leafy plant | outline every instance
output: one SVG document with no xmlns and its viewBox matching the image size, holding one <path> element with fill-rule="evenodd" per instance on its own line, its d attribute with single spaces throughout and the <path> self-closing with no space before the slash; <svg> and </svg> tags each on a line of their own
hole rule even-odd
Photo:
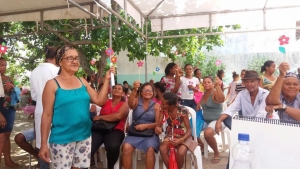
<svg viewBox="0 0 300 169">
<path fill-rule="evenodd" d="M 206 60 L 198 62 L 199 63 L 195 65 L 200 69 L 202 73 L 202 77 L 209 76 L 211 76 L 216 77 L 218 69 L 219 70 L 224 70 L 225 72 L 226 68 L 226 65 L 222 63 L 218 66 L 216 64 L 217 59 L 218 61 L 217 57 L 214 56 L 208 57 L 207 56 Z"/>
<path fill-rule="evenodd" d="M 262 73 L 261 72 L 261 68 L 267 60 L 272 60 L 276 63 L 279 61 L 275 60 L 274 61 L 274 56 L 273 58 L 270 56 L 264 56 L 256 55 L 258 56 L 253 56 L 252 60 L 250 60 L 247 64 L 247 69 L 250 70 L 254 70 L 258 72 L 260 74 L 264 74 Z M 277 69 L 275 70 L 275 74 L 278 74 L 279 73 Z"/>
</svg>

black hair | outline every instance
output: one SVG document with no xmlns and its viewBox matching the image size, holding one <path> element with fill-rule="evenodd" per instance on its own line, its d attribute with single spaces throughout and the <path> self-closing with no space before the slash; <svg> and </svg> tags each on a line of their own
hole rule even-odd
<svg viewBox="0 0 300 169">
<path fill-rule="evenodd" d="M 197 71 L 200 71 L 201 73 L 201 70 L 197 68 L 197 69 L 194 70 L 194 75 L 196 75 Z"/>
<path fill-rule="evenodd" d="M 163 95 L 164 100 L 166 100 L 168 105 L 171 106 L 176 106 L 178 103 L 178 97 L 175 93 L 171 92 L 167 92 L 163 94 Z"/>
<path fill-rule="evenodd" d="M 154 82 L 154 87 L 159 89 L 161 93 L 164 93 L 166 90 L 164 83 L 160 82 L 156 82 L 155 84 Z"/>
<path fill-rule="evenodd" d="M 86 80 L 88 82 L 92 81 L 91 80 L 91 76 L 89 75 L 87 75 Z"/>
<path fill-rule="evenodd" d="M 123 81 L 123 85 L 128 84 L 128 82 L 127 81 Z"/>
<path fill-rule="evenodd" d="M 2 43 L 8 44 L 7 43 L 7 41 L 0 37 L 0 45 L 2 45 Z"/>
<path fill-rule="evenodd" d="M 46 60 L 55 58 L 56 54 L 56 53 L 58 49 L 57 47 L 53 47 L 46 45 L 48 46 L 45 46 Z"/>
<path fill-rule="evenodd" d="M 0 62 L 2 60 L 6 61 L 6 59 L 2 57 L 0 57 Z"/>
<path fill-rule="evenodd" d="M 224 72 L 224 70 L 218 70 L 217 73 L 218 78 L 221 80 L 222 80 L 222 75 Z"/>
<path fill-rule="evenodd" d="M 118 83 L 116 84 L 113 86 L 112 85 L 112 89 L 116 86 L 121 86 L 122 87 L 122 91 L 126 94 L 125 90 L 126 90 L 124 86 L 121 84 Z M 122 96 L 121 99 L 121 101 L 126 101 L 126 100 L 125 96 Z"/>
<path fill-rule="evenodd" d="M 234 79 L 236 78 L 239 77 L 239 73 L 238 75 L 235 71 L 231 73 L 233 74 L 232 77 Z"/>
<path fill-rule="evenodd" d="M 152 83 L 148 82 L 147 82 L 143 84 L 142 84 L 140 88 L 139 89 L 139 95 L 141 96 L 142 91 L 141 93 L 141 91 L 147 86 L 151 86 L 153 93 L 153 98 L 155 95 L 155 89 Z"/>
<path fill-rule="evenodd" d="M 191 66 L 193 69 L 193 65 L 188 63 L 188 65 L 187 63 L 184 67 L 184 70 L 187 66 Z"/>
<path fill-rule="evenodd" d="M 170 70 L 171 69 L 175 66 L 176 66 L 176 63 L 170 62 L 172 63 L 168 63 L 165 69 L 165 73 L 166 77 L 168 74 L 169 76 Z"/>
<path fill-rule="evenodd" d="M 261 68 L 261 72 L 262 74 L 265 70 L 266 72 L 266 67 L 270 67 L 274 62 L 275 64 L 275 62 L 271 60 L 266 60 L 268 61 L 264 62 L 264 64 Z"/>
<path fill-rule="evenodd" d="M 241 71 L 241 75 L 242 73 L 248 71 L 246 69 L 242 69 Z"/>
<path fill-rule="evenodd" d="M 206 76 L 203 78 L 203 82 L 205 79 L 210 79 L 213 83 L 214 81 L 212 76 L 211 76 Z"/>
</svg>

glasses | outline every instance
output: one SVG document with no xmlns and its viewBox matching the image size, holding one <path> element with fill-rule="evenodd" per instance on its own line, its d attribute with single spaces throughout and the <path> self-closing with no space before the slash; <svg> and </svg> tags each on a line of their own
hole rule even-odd
<svg viewBox="0 0 300 169">
<path fill-rule="evenodd" d="M 154 90 L 149 90 L 143 89 L 142 92 L 145 93 L 152 93 L 153 91 Z"/>
<path fill-rule="evenodd" d="M 66 59 L 67 61 L 71 63 L 75 61 L 76 60 L 78 62 L 80 62 L 80 59 L 77 57 L 73 58 L 72 56 L 68 56 L 70 57 L 65 57 L 61 59 Z"/>
</svg>

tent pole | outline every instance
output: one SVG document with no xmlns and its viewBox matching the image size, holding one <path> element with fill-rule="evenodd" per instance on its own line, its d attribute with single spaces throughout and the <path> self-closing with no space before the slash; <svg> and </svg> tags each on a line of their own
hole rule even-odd
<svg viewBox="0 0 300 169">
<path fill-rule="evenodd" d="M 123 22 L 129 27 L 136 31 L 136 33 L 143 37 L 143 38 L 147 38 L 143 33 L 130 23 L 127 21 L 119 14 L 112 9 L 110 8 L 112 7 L 110 7 L 101 1 L 97 2 L 102 6 L 104 7 L 104 9 L 110 12 Z"/>
<path fill-rule="evenodd" d="M 147 63 L 148 49 L 148 16 L 145 21 L 146 28 L 144 29 L 146 29 L 145 36 L 146 34 L 145 43 L 146 50 L 145 63 L 145 82 L 148 82 L 148 76 L 147 72 L 148 74 L 147 69 Z"/>
<path fill-rule="evenodd" d="M 242 33 L 261 32 L 270 31 L 287 30 L 300 30 L 300 27 L 294 27 L 290 28 L 280 28 L 272 29 L 268 29 L 250 30 L 238 31 L 222 32 L 205 33 L 190 34 L 180 35 L 165 36 L 161 36 L 149 37 L 146 39 L 162 39 L 175 38 L 190 37 L 197 36 L 202 37 L 200 36 L 217 35 L 229 34 Z"/>
</svg>

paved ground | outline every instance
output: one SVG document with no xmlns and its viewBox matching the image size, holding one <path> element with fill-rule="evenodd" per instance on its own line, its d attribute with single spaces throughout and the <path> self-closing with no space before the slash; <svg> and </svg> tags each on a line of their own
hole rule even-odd
<svg viewBox="0 0 300 169">
<path fill-rule="evenodd" d="M 15 144 L 13 140 L 14 136 L 20 132 L 21 131 L 32 127 L 33 125 L 33 120 L 29 120 L 22 114 L 17 114 L 14 129 L 12 133 L 11 140 L 12 148 L 12 159 L 23 167 L 20 168 L 25 169 L 27 169 L 29 165 L 29 158 L 28 153 L 22 150 Z M 227 162 L 228 158 L 228 152 L 222 152 L 221 155 L 221 159 L 220 163 L 216 164 L 211 164 L 210 162 L 210 158 L 211 160 L 213 154 L 209 152 L 209 158 L 207 159 L 203 157 L 202 156 L 203 164 L 203 169 L 225 169 L 226 167 Z M 142 160 L 139 160 L 137 164 L 138 164 L 138 169 L 145 169 L 145 157 L 143 153 L 142 156 Z M 8 168 L 4 166 L 5 165 L 1 163 L 0 165 L 0 169 L 8 169 Z M 31 165 L 35 165 L 37 162 L 37 160 L 33 158 L 31 164 Z M 219 144 L 221 142 L 219 136 L 217 140 Z M 91 169 L 97 169 L 97 167 L 93 166 L 92 165 Z M 188 162 L 186 168 L 188 169 L 190 168 L 189 164 Z M 162 168 L 162 161 L 160 161 L 160 168 Z M 98 168 L 101 168 L 102 163 L 100 161 L 100 167 Z M 2 157 L 1 161 L 3 162 L 4 160 Z M 211 149 L 210 152 L 212 152 Z"/>
</svg>

